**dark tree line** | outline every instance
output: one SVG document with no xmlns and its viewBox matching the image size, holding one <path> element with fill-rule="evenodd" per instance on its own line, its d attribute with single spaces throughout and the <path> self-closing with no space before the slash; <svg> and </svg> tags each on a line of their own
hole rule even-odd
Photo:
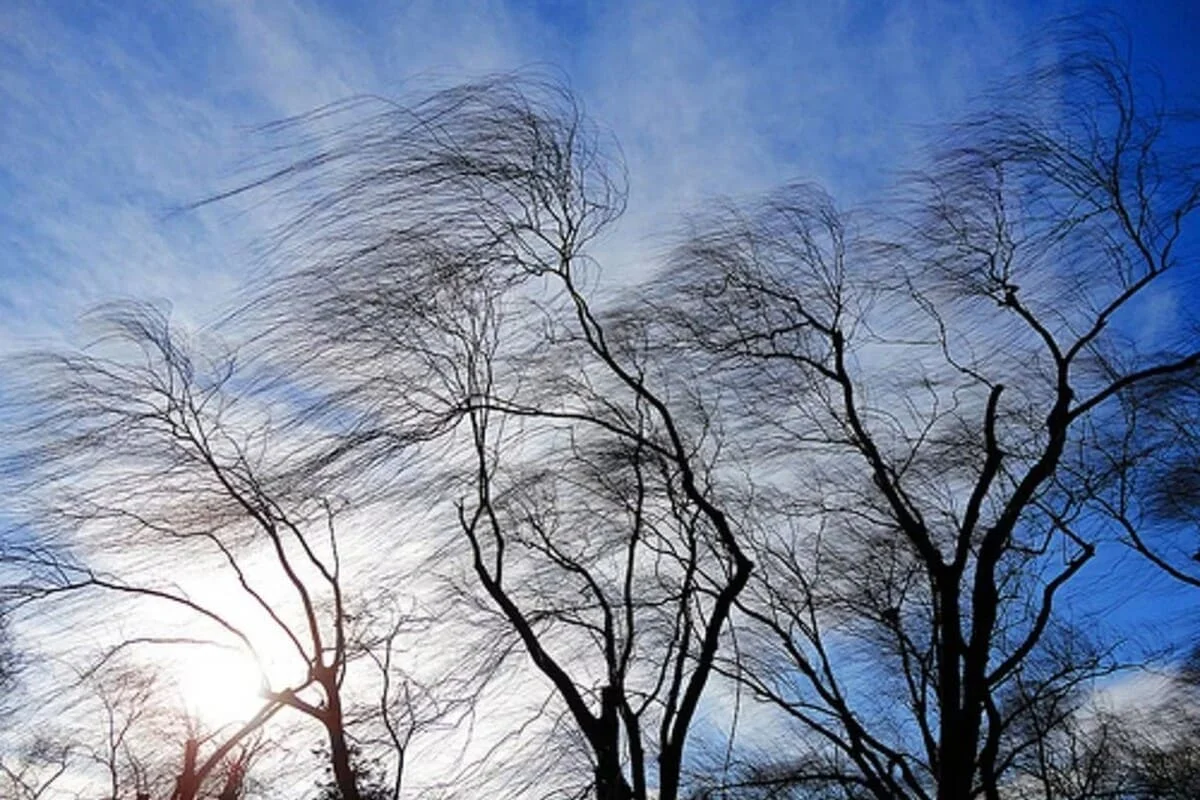
<svg viewBox="0 0 1200 800">
<path fill-rule="evenodd" d="M 104 310 L 107 334 L 89 351 L 31 358 L 9 472 L 20 487 L 23 534 L 6 554 L 8 611 L 26 620 L 79 596 L 126 597 L 189 614 L 199 632 L 261 656 L 282 646 L 298 666 L 289 682 L 265 680 L 259 713 L 214 739 L 205 761 L 191 748 L 174 795 L 185 800 L 242 744 L 286 717 L 313 721 L 329 771 L 321 797 L 400 797 L 412 739 L 476 726 L 485 752 L 446 760 L 441 794 L 677 800 L 681 798 L 1169 798 L 1196 781 L 1195 718 L 1184 714 L 1158 737 L 1093 705 L 1097 686 L 1133 666 L 1108 635 L 1064 611 L 1063 596 L 1085 585 L 1098 555 L 1124 547 L 1194 586 L 1196 318 L 1188 293 L 1196 266 L 1192 213 L 1200 202 L 1200 161 L 1182 114 L 1151 92 L 1115 38 L 1078 31 L 1059 40 L 1061 59 L 1003 88 L 933 145 L 926 166 L 873 206 L 845 210 L 816 186 L 791 184 L 758 203 L 726 204 L 693 218 L 665 264 L 632 290 L 603 293 L 597 253 L 627 202 L 620 153 L 561 86 L 511 75 L 447 90 L 411 107 L 364 98 L 268 127 L 281 164 L 235 194 L 269 191 L 296 211 L 273 251 L 282 265 L 235 319 L 253 334 L 240 355 L 180 335 L 160 310 L 136 305 Z M 186 562 L 226 582 L 250 610 L 236 617 L 170 575 Z M 91 670 L 119 651 L 165 643 L 155 632 L 113 644 Z M 519 675 L 528 697 L 497 701 L 496 685 Z M 1163 296 L 1176 299 L 1166 327 L 1147 324 Z M 532 696 L 538 713 L 515 722 L 511 706 Z M 770 747 L 748 743 L 747 727 L 773 732 Z M 1177 677 L 1183 710 L 1197 702 Z"/>
</svg>

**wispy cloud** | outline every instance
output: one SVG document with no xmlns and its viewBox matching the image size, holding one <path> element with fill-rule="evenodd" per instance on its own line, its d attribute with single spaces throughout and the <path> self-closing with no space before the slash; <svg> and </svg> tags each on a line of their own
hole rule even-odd
<svg viewBox="0 0 1200 800">
<path fill-rule="evenodd" d="M 576 89 L 590 112 L 619 138 L 629 163 L 633 196 L 623 244 L 612 248 L 621 274 L 646 268 L 637 250 L 679 212 L 714 194 L 743 195 L 794 177 L 816 178 L 852 195 L 877 182 L 916 136 L 915 124 L 955 111 L 1008 53 L 1023 24 L 981 4 L 933 3 L 867 15 L 859 4 L 829 4 L 653 3 L 584 4 L 555 10 L 524 3 L 418 2 L 392 8 L 291 3 L 228 2 L 215 5 L 178 3 L 154 8 L 99 4 L 83 11 L 70 4 L 14 4 L 0 12 L 1 196 L 0 303 L 7 346 L 26 335 L 55 335 L 91 304 L 116 295 L 168 297 L 193 319 L 208 320 L 230 297 L 247 270 L 248 244 L 270 227 L 271 209 L 227 206 L 175 217 L 166 212 L 234 182 L 239 161 L 254 147 L 249 128 L 360 92 L 409 97 L 477 74 L 532 67 L 557 69 Z"/>
</svg>

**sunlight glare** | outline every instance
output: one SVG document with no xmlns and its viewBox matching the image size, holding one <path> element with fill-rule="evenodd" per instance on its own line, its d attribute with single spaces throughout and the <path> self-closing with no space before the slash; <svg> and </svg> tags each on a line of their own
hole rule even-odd
<svg viewBox="0 0 1200 800">
<path fill-rule="evenodd" d="M 243 653 L 220 648 L 197 648 L 182 657 L 178 663 L 179 685 L 188 714 L 214 727 L 249 720 L 262 705 L 261 686 L 261 674 L 253 659 Z"/>
</svg>

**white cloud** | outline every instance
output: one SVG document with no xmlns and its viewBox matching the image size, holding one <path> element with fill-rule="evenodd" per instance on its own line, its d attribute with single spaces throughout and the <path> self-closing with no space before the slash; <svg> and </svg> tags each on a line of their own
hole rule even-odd
<svg viewBox="0 0 1200 800">
<path fill-rule="evenodd" d="M 249 246 L 272 222 L 271 209 L 228 206 L 171 218 L 164 212 L 235 182 L 237 166 L 256 144 L 248 128 L 357 93 L 411 96 L 482 73 L 534 66 L 560 67 L 594 116 L 620 139 L 631 170 L 631 213 L 612 252 L 618 280 L 645 269 L 645 245 L 706 196 L 751 194 L 795 176 L 814 177 L 849 195 L 880 182 L 880 168 L 894 167 L 917 122 L 958 108 L 1009 48 L 1015 25 L 994 9 L 950 3 L 903 7 L 880 18 L 865 17 L 857 4 L 764 4 L 751 11 L 741 3 L 621 3 L 579 7 L 572 17 L 556 19 L 514 2 L 420 2 L 347 14 L 310 3 L 227 2 L 213 6 L 176 4 L 148 12 L 117 6 L 70 18 L 67 9 L 28 4 L 11 5 L 0 18 L 0 97 L 9 111 L 0 127 L 0 166 L 8 209 L 0 223 L 6 246 L 0 257 L 0 301 L 8 312 L 0 330 L 9 344 L 29 333 L 53 336 L 89 306 L 117 294 L 170 297 L 187 317 L 211 319 L 247 272 Z"/>
</svg>

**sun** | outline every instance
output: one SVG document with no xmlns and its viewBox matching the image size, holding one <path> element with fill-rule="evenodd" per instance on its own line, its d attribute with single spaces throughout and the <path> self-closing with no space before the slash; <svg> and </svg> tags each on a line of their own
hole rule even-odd
<svg viewBox="0 0 1200 800">
<path fill-rule="evenodd" d="M 245 652 L 214 646 L 190 648 L 179 656 L 175 670 L 185 706 L 190 716 L 212 727 L 218 727 L 249 720 L 263 705 L 262 689 L 263 681 L 262 674 L 256 662 Z"/>
</svg>

